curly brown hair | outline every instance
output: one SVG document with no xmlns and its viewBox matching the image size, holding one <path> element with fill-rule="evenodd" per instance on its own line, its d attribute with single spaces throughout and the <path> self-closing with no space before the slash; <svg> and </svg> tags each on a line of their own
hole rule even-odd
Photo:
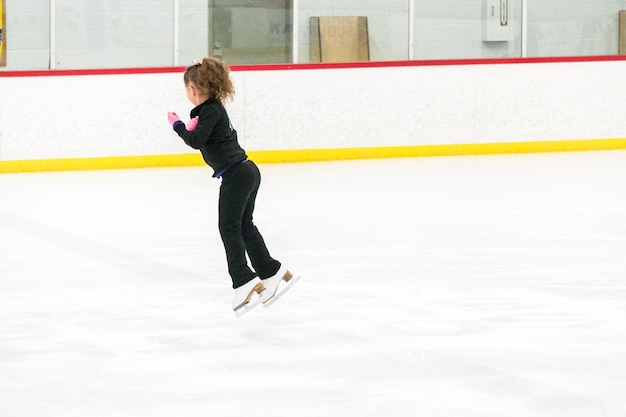
<svg viewBox="0 0 626 417">
<path fill-rule="evenodd" d="M 218 100 L 223 104 L 228 100 L 232 100 L 235 93 L 234 87 L 230 75 L 230 70 L 227 64 L 214 58 L 203 58 L 200 62 L 187 68 L 184 75 L 184 81 L 187 87 L 191 81 L 200 91 L 200 93 L 214 99 Z"/>
</svg>

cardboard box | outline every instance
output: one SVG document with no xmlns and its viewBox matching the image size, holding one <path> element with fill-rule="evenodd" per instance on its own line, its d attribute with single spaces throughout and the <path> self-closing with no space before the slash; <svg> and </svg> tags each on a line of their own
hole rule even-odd
<svg viewBox="0 0 626 417">
<path fill-rule="evenodd" d="M 369 41 L 368 34 L 367 17 L 359 16 L 348 16 L 344 17 L 336 16 L 326 16 L 322 17 L 310 17 L 310 62 L 352 62 L 369 61 Z"/>
</svg>

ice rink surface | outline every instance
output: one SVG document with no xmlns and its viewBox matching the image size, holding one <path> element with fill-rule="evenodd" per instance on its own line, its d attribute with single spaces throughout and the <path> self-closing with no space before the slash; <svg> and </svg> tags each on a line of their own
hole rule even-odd
<svg viewBox="0 0 626 417">
<path fill-rule="evenodd" d="M 218 182 L 207 167 L 0 175 L 0 417 L 126 417 L 357 416 L 500 417 L 504 416 L 623 417 L 626 411 L 626 151 L 404 159 L 260 166 L 263 178 L 255 219 L 273 255 L 304 278 L 272 308 L 259 307 L 241 318 L 235 317 L 230 306 L 233 293 L 217 228 Z"/>
</svg>

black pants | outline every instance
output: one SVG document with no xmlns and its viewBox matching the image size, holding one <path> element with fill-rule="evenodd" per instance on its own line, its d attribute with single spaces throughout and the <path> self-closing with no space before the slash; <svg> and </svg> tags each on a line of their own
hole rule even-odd
<svg viewBox="0 0 626 417">
<path fill-rule="evenodd" d="M 219 199 L 219 230 L 225 249 L 229 273 L 232 279 L 233 289 L 245 284 L 257 276 L 263 279 L 274 276 L 282 264 L 271 257 L 262 236 L 253 222 L 253 213 L 257 194 L 260 184 L 261 176 L 258 168 L 252 161 L 248 160 L 224 172 L 222 176 Z M 246 252 L 254 269 L 254 271 L 247 265 Z"/>
</svg>

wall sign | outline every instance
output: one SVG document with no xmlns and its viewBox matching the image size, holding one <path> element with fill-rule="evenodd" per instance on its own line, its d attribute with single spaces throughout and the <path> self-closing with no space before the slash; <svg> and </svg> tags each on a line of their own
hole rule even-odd
<svg viewBox="0 0 626 417">
<path fill-rule="evenodd" d="M 5 4 L 5 0 L 0 0 L 0 66 L 6 66 L 6 33 Z"/>
</svg>

